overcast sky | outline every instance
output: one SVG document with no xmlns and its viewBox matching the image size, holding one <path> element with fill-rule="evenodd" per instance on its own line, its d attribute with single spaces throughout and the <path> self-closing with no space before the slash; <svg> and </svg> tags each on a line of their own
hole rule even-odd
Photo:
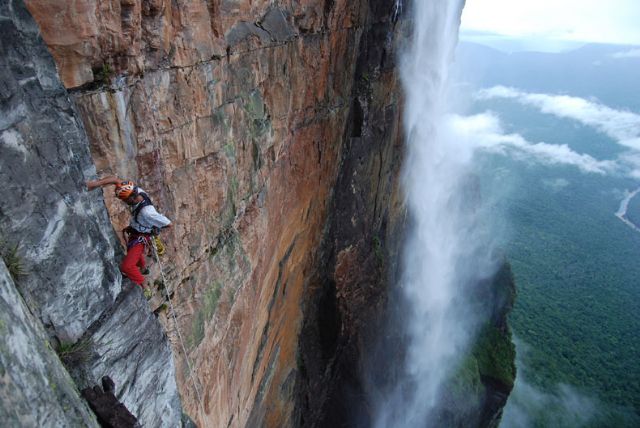
<svg viewBox="0 0 640 428">
<path fill-rule="evenodd" d="M 507 36 L 585 42 L 592 42 L 640 45 L 640 0 L 467 0 L 462 19 L 462 32 L 477 31 L 495 33 Z"/>
</svg>

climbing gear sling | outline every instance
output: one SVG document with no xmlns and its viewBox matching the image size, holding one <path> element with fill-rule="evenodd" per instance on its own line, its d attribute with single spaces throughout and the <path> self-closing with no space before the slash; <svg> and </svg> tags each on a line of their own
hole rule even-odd
<svg viewBox="0 0 640 428">
<path fill-rule="evenodd" d="M 154 246 L 158 256 L 162 256 L 165 254 L 166 250 L 164 244 L 158 235 L 154 235 L 151 239 L 152 239 L 153 245 Z"/>
</svg>

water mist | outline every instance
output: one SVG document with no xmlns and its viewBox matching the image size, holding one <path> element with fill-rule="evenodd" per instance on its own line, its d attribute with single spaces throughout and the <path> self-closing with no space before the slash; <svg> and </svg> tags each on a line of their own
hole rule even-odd
<svg viewBox="0 0 640 428">
<path fill-rule="evenodd" d="M 443 385 L 454 372 L 467 352 L 477 329 L 478 319 L 467 291 L 481 280 L 490 276 L 496 267 L 491 257 L 489 232 L 482 221 L 478 184 L 474 174 L 474 149 L 466 140 L 456 138 L 447 116 L 449 106 L 448 71 L 456 44 L 463 0 L 415 0 L 411 6 L 413 32 L 411 40 L 401 59 L 401 76 L 406 98 L 404 121 L 407 151 L 402 179 L 409 219 L 407 238 L 403 251 L 400 285 L 407 307 L 403 309 L 403 328 L 407 336 L 406 355 L 396 384 L 379 399 L 375 421 L 377 427 L 438 426 L 433 417 L 439 406 Z"/>
</svg>

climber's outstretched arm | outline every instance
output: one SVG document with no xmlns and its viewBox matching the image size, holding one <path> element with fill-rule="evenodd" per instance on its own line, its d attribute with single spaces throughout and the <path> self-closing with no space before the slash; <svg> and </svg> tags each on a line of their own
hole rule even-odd
<svg viewBox="0 0 640 428">
<path fill-rule="evenodd" d="M 123 181 L 123 180 L 115 176 L 109 176 L 98 180 L 91 180 L 86 182 L 87 187 L 89 191 L 90 191 L 96 188 L 105 186 L 110 185 L 115 185 Z"/>
</svg>

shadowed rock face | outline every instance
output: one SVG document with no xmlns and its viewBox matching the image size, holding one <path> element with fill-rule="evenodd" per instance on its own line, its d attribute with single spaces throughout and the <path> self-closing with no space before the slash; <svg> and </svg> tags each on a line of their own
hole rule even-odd
<svg viewBox="0 0 640 428">
<path fill-rule="evenodd" d="M 78 395 L 77 388 L 96 384 L 103 375 L 109 374 L 122 389 L 118 396 L 145 426 L 178 426 L 181 418 L 181 408 L 175 380 L 173 361 L 167 339 L 139 289 L 122 289 L 116 257 L 121 255 L 109 218 L 99 194 L 88 194 L 83 182 L 95 173 L 85 132 L 74 107 L 57 75 L 55 65 L 39 34 L 38 28 L 20 0 L 0 3 L 0 26 L 3 34 L 0 52 L 0 178 L 7 188 L 0 202 L 0 230 L 3 258 L 8 261 L 15 278 L 11 279 L 2 263 L 0 370 L 1 419 L 22 426 L 96 426 L 95 420 Z M 51 348 L 51 341 L 73 375 L 73 381 Z"/>
<path fill-rule="evenodd" d="M 174 426 L 179 423 L 181 416 L 181 407 L 176 384 L 172 353 L 163 329 L 151 312 L 148 303 L 139 287 L 128 281 L 113 306 L 94 323 L 80 340 L 81 344 L 87 343 L 87 352 L 78 365 L 68 368 L 80 389 L 93 386 L 96 380 L 108 374 L 117 384 L 118 397 L 128 410 L 138 418 L 143 426 Z"/>
</svg>

